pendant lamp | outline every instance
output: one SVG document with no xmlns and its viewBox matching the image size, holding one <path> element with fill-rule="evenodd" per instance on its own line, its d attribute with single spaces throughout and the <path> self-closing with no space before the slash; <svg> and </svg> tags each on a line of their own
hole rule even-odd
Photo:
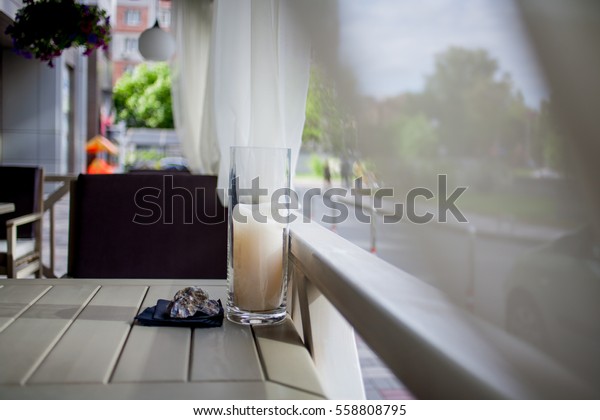
<svg viewBox="0 0 600 420">
<path fill-rule="evenodd" d="M 160 28 L 158 20 L 156 20 L 155 25 L 142 33 L 139 38 L 138 45 L 139 50 L 144 59 L 151 61 L 166 61 L 172 56 L 175 51 L 175 41 L 172 35 Z"/>
</svg>

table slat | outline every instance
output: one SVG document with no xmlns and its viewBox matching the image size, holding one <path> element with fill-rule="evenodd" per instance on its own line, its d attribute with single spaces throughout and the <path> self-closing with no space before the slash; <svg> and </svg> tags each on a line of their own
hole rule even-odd
<svg viewBox="0 0 600 420">
<path fill-rule="evenodd" d="M 186 286 L 188 282 L 143 280 L 31 280 L 25 285 L 11 279 L 0 281 L 0 317 L 8 318 L 4 331 L 0 331 L 0 399 L 162 399 L 294 399 L 319 398 L 323 395 L 312 360 L 290 321 L 274 327 L 250 327 L 224 322 L 223 328 L 205 329 L 146 327 L 131 324 L 135 313 L 155 304 L 158 299 L 171 299 L 176 291 Z M 226 302 L 226 288 L 222 281 L 193 281 L 189 284 L 201 285 L 213 298 Z"/>
<path fill-rule="evenodd" d="M 0 398 L 8 400 L 19 399 L 47 399 L 92 400 L 97 399 L 120 400 L 128 399 L 159 400 L 167 399 L 172 400 L 197 400 L 198 406 L 202 407 L 202 402 L 198 400 L 244 400 L 279 399 L 288 400 L 317 399 L 315 395 L 306 393 L 284 386 L 268 382 L 251 381 L 243 382 L 232 382 L 152 383 L 88 384 L 53 384 L 19 387 L 21 386 L 0 386 Z"/>
<path fill-rule="evenodd" d="M 31 307 L 24 312 L 0 334 L 0 384 L 23 384 L 51 349 L 81 310 L 99 288 L 99 286 L 83 285 L 62 285 L 53 287 Z"/>
<path fill-rule="evenodd" d="M 187 381 L 188 376 L 191 340 L 191 330 L 187 328 L 150 327 L 138 325 L 133 325 L 132 329 L 125 345 L 111 381 L 115 383 L 126 382 L 140 382 L 169 381 L 176 382 Z M 185 284 L 179 286 L 151 286 L 142 305 L 141 310 L 149 306 L 154 306 L 158 299 L 171 299 L 178 289 L 184 288 Z"/>
<path fill-rule="evenodd" d="M 220 381 L 235 380 L 264 380 L 262 369 L 258 356 L 252 332 L 250 327 L 233 324 L 225 320 L 222 328 L 195 329 L 193 336 L 193 352 L 190 381 L 205 381 L 216 380 Z M 224 306 L 227 300 L 227 287 L 202 286 L 212 299 L 220 299 Z M 217 348 L 222 350 L 216 352 Z"/>
<path fill-rule="evenodd" d="M 262 368 L 258 356 L 250 326 L 235 325 L 225 320 L 222 328 L 195 329 L 193 339 L 193 359 L 190 380 L 195 381 L 222 380 L 263 380 Z"/>
<path fill-rule="evenodd" d="M 38 299 L 52 287 L 45 285 L 9 285 L 0 287 L 0 332 L 2 331 L 22 313 L 34 303 Z"/>
<path fill-rule="evenodd" d="M 136 314 L 147 291 L 147 287 L 141 286 L 104 286 L 98 292 L 74 322 L 27 383 L 31 384 L 54 383 L 107 383 L 130 330 L 133 319 Z"/>
</svg>

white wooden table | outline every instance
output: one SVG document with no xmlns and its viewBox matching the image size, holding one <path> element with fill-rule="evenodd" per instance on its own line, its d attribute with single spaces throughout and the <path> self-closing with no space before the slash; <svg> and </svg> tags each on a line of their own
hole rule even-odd
<svg viewBox="0 0 600 420">
<path fill-rule="evenodd" d="M 201 285 L 212 297 L 225 301 L 225 280 L 164 280 L 0 279 L 0 399 L 304 399 L 323 398 L 324 394 L 313 362 L 290 320 L 281 325 L 252 327 L 233 324 L 225 320 L 221 328 L 197 329 L 174 327 L 148 327 L 134 324 L 134 316 L 148 306 L 153 306 L 158 299 L 171 299 L 177 290 L 190 285 Z"/>
</svg>

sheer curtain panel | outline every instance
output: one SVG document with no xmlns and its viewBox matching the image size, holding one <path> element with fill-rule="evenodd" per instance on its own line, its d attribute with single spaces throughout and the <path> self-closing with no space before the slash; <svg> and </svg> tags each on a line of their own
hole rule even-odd
<svg viewBox="0 0 600 420">
<path fill-rule="evenodd" d="M 209 79 L 209 61 L 211 46 L 213 7 L 211 0 L 177 0 L 172 3 L 172 30 L 175 36 L 177 47 L 177 51 L 172 63 L 172 95 L 174 123 L 180 140 L 182 152 L 188 163 L 190 170 L 195 173 L 206 174 L 214 174 L 218 173 L 219 155 L 219 149 L 214 136 L 207 136 L 202 134 L 206 129 L 204 115 L 211 104 L 208 100 Z"/>
<path fill-rule="evenodd" d="M 227 188 L 230 146 L 288 147 L 292 149 L 292 171 L 294 170 L 301 142 L 310 69 L 310 43 L 305 30 L 306 26 L 292 5 L 292 0 L 217 0 L 213 2 L 173 1 L 178 52 L 173 64 L 175 75 L 173 94 L 176 126 L 181 137 L 183 151 L 193 172 L 219 173 L 219 188 Z"/>
</svg>

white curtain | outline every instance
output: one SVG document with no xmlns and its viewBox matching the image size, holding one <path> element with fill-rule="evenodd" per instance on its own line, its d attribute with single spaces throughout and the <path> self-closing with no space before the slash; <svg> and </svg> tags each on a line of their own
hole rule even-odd
<svg viewBox="0 0 600 420">
<path fill-rule="evenodd" d="M 193 171 L 219 175 L 218 188 L 227 188 L 229 164 L 229 149 L 231 145 L 286 147 L 292 148 L 292 170 L 294 170 L 301 142 L 310 67 L 310 43 L 303 25 L 289 0 L 215 0 L 214 5 L 209 60 L 203 51 L 189 54 L 196 62 L 195 66 L 186 55 L 195 47 L 205 51 L 204 32 L 188 15 L 185 7 L 202 7 L 193 5 L 194 1 L 179 0 L 174 2 L 177 40 L 179 51 L 175 65 L 180 71 L 177 92 L 173 100 L 179 103 L 174 109 L 177 127 L 190 127 L 182 130 L 183 151 Z"/>
<path fill-rule="evenodd" d="M 183 155 L 186 159 L 191 170 L 196 173 L 209 174 L 218 174 L 219 156 L 219 148 L 214 136 L 202 136 L 204 128 L 203 115 L 210 105 L 208 91 L 209 60 L 211 44 L 213 7 L 211 0 L 177 0 L 172 3 L 172 32 L 176 38 L 177 51 L 172 63 L 172 96 L 174 120 Z"/>
</svg>

